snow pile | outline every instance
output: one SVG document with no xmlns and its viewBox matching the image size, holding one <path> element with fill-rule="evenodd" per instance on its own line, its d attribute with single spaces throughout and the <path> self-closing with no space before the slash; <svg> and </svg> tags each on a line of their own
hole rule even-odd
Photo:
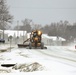
<svg viewBox="0 0 76 75">
<path fill-rule="evenodd" d="M 14 65 L 12 69 L 19 70 L 21 72 L 31 72 L 36 71 L 40 71 L 44 70 L 44 67 L 40 64 L 36 62 L 29 64 L 16 64 L 15 67 Z"/>
</svg>

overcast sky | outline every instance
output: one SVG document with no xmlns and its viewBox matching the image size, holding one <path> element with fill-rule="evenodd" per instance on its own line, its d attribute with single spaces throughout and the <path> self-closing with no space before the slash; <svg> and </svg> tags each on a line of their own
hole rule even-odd
<svg viewBox="0 0 76 75">
<path fill-rule="evenodd" d="M 14 22 L 15 20 L 14 24 L 18 19 L 20 21 L 26 19 L 24 18 L 32 19 L 34 23 L 45 25 L 46 24 L 51 24 L 51 22 L 59 22 L 61 20 L 67 20 L 71 23 L 76 22 L 76 0 L 7 0 L 8 6 L 10 6 L 10 10 L 9 8 L 11 14 L 14 16 Z"/>
</svg>

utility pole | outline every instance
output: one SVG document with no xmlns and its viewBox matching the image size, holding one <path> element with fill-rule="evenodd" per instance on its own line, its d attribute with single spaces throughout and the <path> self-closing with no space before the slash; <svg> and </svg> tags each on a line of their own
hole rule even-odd
<svg viewBox="0 0 76 75">
<path fill-rule="evenodd" d="M 3 18 L 3 39 L 5 39 L 4 36 L 4 15 Z"/>
<path fill-rule="evenodd" d="M 19 35 L 19 21 L 17 21 L 17 38 Z"/>
<path fill-rule="evenodd" d="M 4 38 L 4 13 L 5 12 L 1 11 L 2 15 L 1 13 L 2 18 L 2 22 L 3 32 L 3 40 Z M 2 5 L 2 10 L 4 7 L 4 5 Z"/>
<path fill-rule="evenodd" d="M 23 31 L 23 43 L 24 41 L 24 29 Z"/>
<path fill-rule="evenodd" d="M 3 39 L 5 39 L 4 36 L 4 15 L 2 13 L 2 19 L 3 31 Z"/>
<path fill-rule="evenodd" d="M 19 33 L 19 21 L 17 21 L 17 43 L 18 45 Z"/>
</svg>

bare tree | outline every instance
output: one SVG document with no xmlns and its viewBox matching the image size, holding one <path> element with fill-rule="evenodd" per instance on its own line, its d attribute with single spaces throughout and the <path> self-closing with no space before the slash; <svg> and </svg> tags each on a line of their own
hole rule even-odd
<svg viewBox="0 0 76 75">
<path fill-rule="evenodd" d="M 0 0 L 0 28 L 4 30 L 5 29 L 9 26 L 9 23 L 12 23 L 13 17 L 14 16 L 11 16 L 8 10 L 8 8 L 6 4 L 6 0 Z"/>
<path fill-rule="evenodd" d="M 31 30 L 31 24 L 32 20 L 28 19 L 26 19 L 22 21 L 23 25 L 19 27 L 21 28 L 18 29 L 22 30 L 26 30 L 28 32 L 32 31 Z"/>
<path fill-rule="evenodd" d="M 32 28 L 32 30 L 41 30 L 42 26 L 39 24 L 34 24 Z"/>
</svg>

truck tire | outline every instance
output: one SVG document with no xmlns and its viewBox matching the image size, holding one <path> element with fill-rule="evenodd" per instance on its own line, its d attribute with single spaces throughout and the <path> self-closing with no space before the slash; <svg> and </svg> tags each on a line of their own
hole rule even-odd
<svg viewBox="0 0 76 75">
<path fill-rule="evenodd" d="M 32 49 L 32 46 L 30 42 L 29 45 L 29 49 Z"/>
<path fill-rule="evenodd" d="M 44 49 L 44 43 L 42 41 L 41 45 L 41 49 Z"/>
</svg>

